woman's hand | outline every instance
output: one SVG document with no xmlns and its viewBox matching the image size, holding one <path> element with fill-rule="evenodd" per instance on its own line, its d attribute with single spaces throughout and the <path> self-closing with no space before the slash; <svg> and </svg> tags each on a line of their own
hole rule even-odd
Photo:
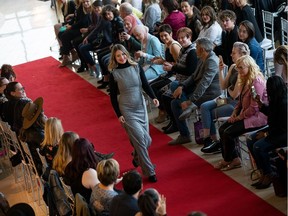
<svg viewBox="0 0 288 216">
<path fill-rule="evenodd" d="M 121 39 L 125 40 L 129 40 L 131 36 L 127 33 L 125 32 L 123 32 L 119 35 L 121 35 Z"/>
<path fill-rule="evenodd" d="M 159 106 L 159 102 L 158 99 L 154 98 L 156 99 L 153 99 L 153 102 L 156 108 L 157 107 Z"/>
<path fill-rule="evenodd" d="M 166 197 L 163 196 L 165 195 L 159 195 L 159 203 L 157 208 L 156 209 L 156 213 L 162 216 L 167 214 L 166 209 Z"/>
<path fill-rule="evenodd" d="M 180 86 L 174 91 L 173 96 L 175 98 L 180 98 L 182 94 L 182 88 L 183 90 L 182 86 Z"/>
<path fill-rule="evenodd" d="M 141 58 L 139 57 L 144 57 L 145 53 L 142 51 L 137 51 L 136 53 L 135 51 L 134 57 L 137 59 Z"/>
<path fill-rule="evenodd" d="M 119 177 L 121 178 L 117 178 L 115 184 L 117 184 L 122 181 L 123 177 Z"/>
<path fill-rule="evenodd" d="M 155 57 L 151 59 L 151 62 L 154 64 L 164 64 L 165 60 L 161 57 Z"/>
<path fill-rule="evenodd" d="M 125 122 L 125 120 L 124 116 L 121 116 L 118 118 L 119 122 L 124 124 Z"/>
<path fill-rule="evenodd" d="M 82 34 L 87 33 L 88 32 L 88 28 L 81 28 L 80 31 Z"/>
<path fill-rule="evenodd" d="M 163 63 L 163 69 L 166 71 L 171 71 L 173 66 L 172 64 L 166 61 Z"/>
<path fill-rule="evenodd" d="M 232 116 L 227 120 L 229 123 L 233 123 L 239 121 L 240 119 L 237 115 L 237 117 Z"/>
<path fill-rule="evenodd" d="M 223 70 L 225 65 L 223 59 L 221 55 L 219 55 L 219 71 L 222 71 Z"/>
</svg>

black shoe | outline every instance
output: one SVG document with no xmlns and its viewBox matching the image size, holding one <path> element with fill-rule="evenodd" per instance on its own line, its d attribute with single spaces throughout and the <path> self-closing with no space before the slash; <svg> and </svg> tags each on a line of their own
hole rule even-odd
<svg viewBox="0 0 288 216">
<path fill-rule="evenodd" d="M 103 81 L 103 83 L 99 86 L 96 88 L 100 89 L 104 89 L 108 86 L 109 82 Z"/>
<path fill-rule="evenodd" d="M 98 84 L 102 84 L 104 82 L 104 78 L 102 78 L 102 79 L 97 81 Z"/>
<path fill-rule="evenodd" d="M 157 179 L 156 175 L 153 175 L 148 177 L 149 182 L 155 183 L 156 181 L 157 183 Z"/>
<path fill-rule="evenodd" d="M 110 93 L 110 88 L 109 88 L 105 90 L 108 91 L 106 92 Z"/>
<path fill-rule="evenodd" d="M 221 153 L 221 144 L 222 143 L 218 142 L 213 141 L 211 145 L 206 147 L 204 147 L 201 149 L 201 153 L 202 152 L 206 154 L 212 154 Z"/>
<path fill-rule="evenodd" d="M 61 55 L 57 58 L 60 60 L 64 59 L 63 58 L 63 55 Z"/>
<path fill-rule="evenodd" d="M 114 154 L 113 152 L 109 154 L 104 154 L 97 152 L 95 152 L 96 156 L 101 160 L 106 160 L 111 158 L 115 155 Z"/>
<path fill-rule="evenodd" d="M 164 131 L 165 134 L 168 134 L 173 133 L 178 131 L 177 125 L 176 127 L 173 123 L 170 127 L 165 130 Z"/>
<path fill-rule="evenodd" d="M 165 126 L 161 128 L 164 132 L 166 130 L 174 123 L 170 120 L 168 124 L 168 125 Z"/>
<path fill-rule="evenodd" d="M 79 73 L 83 72 L 87 70 L 87 67 L 86 67 L 82 65 L 77 69 L 77 73 Z"/>
<path fill-rule="evenodd" d="M 203 148 L 205 148 L 213 144 L 213 140 L 209 137 L 205 137 L 207 138 L 203 139 L 203 144 L 204 144 Z"/>
<path fill-rule="evenodd" d="M 139 165 L 134 158 L 132 161 L 133 166 L 134 166 L 136 169 Z"/>
</svg>

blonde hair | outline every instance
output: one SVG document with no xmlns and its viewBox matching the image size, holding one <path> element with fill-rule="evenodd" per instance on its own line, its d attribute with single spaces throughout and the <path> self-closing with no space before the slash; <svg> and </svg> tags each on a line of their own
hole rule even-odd
<svg viewBox="0 0 288 216">
<path fill-rule="evenodd" d="M 236 65 L 237 68 L 241 62 L 242 63 L 247 67 L 248 67 L 248 72 L 247 76 L 244 77 L 246 78 L 241 78 L 240 76 L 239 82 L 240 80 L 239 85 L 240 85 L 244 86 L 245 84 L 249 86 L 251 86 L 254 79 L 258 76 L 259 76 L 264 79 L 264 77 L 259 67 L 256 63 L 254 59 L 251 56 L 247 55 L 243 55 L 245 56 L 241 56 L 238 60 L 237 58 Z"/>
<path fill-rule="evenodd" d="M 99 181 L 104 185 L 107 186 L 111 184 L 115 183 L 118 177 L 120 172 L 119 163 L 114 159 L 106 159 L 108 160 L 103 160 L 98 163 L 96 168 Z"/>
<path fill-rule="evenodd" d="M 59 119 L 55 117 L 51 117 L 45 122 L 44 135 L 44 140 L 41 145 L 43 146 L 48 145 L 52 145 L 53 147 L 57 145 L 58 145 L 59 142 L 63 133 L 64 133 L 63 127 L 60 119 Z"/>
<path fill-rule="evenodd" d="M 111 53 L 111 57 L 109 62 L 108 69 L 109 71 L 113 71 L 114 69 L 118 67 L 118 64 L 116 60 L 116 56 L 115 55 L 118 50 L 122 51 L 127 57 L 127 59 L 128 63 L 134 66 L 135 66 L 138 64 L 134 61 L 133 61 L 129 53 L 126 48 L 122 45 L 121 44 L 117 44 L 113 46 Z"/>
<path fill-rule="evenodd" d="M 75 140 L 79 138 L 78 134 L 74 133 L 75 132 L 68 131 L 63 134 L 59 143 L 59 147 L 55 156 L 53 160 L 53 169 L 55 169 L 60 176 L 63 176 L 64 174 L 65 169 L 67 165 L 72 159 L 72 148 L 75 141 Z"/>
</svg>

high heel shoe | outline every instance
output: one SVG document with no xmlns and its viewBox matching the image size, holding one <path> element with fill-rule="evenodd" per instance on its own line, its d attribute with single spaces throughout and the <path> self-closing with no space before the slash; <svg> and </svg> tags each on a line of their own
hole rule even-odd
<svg viewBox="0 0 288 216">
<path fill-rule="evenodd" d="M 255 188 L 258 189 L 265 189 L 269 187 L 270 187 L 270 186 L 272 182 L 272 176 L 268 174 L 269 175 L 265 175 L 263 180 L 261 184 L 256 186 Z"/>
<path fill-rule="evenodd" d="M 156 175 L 153 175 L 148 177 L 149 182 L 156 183 L 157 182 L 157 178 Z"/>
<path fill-rule="evenodd" d="M 97 81 L 98 84 L 102 84 L 104 82 L 104 78 L 102 78 L 102 79 Z"/>
<path fill-rule="evenodd" d="M 161 128 L 163 131 L 167 130 L 173 123 L 170 119 L 170 122 L 165 126 Z"/>
</svg>

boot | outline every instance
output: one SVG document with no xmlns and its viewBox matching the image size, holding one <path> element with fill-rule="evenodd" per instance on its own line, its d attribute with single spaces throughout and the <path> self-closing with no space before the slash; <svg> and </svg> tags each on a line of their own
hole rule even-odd
<svg viewBox="0 0 288 216">
<path fill-rule="evenodd" d="M 64 67 L 72 63 L 69 56 L 67 55 L 63 55 L 63 60 L 59 67 Z"/>
<path fill-rule="evenodd" d="M 79 58 L 78 55 L 77 51 L 74 49 L 71 50 L 72 62 L 73 62 L 77 60 Z"/>
<path fill-rule="evenodd" d="M 159 113 L 157 118 L 154 120 L 158 123 L 161 123 L 167 120 L 167 114 L 165 110 L 160 110 L 159 108 Z"/>
</svg>

